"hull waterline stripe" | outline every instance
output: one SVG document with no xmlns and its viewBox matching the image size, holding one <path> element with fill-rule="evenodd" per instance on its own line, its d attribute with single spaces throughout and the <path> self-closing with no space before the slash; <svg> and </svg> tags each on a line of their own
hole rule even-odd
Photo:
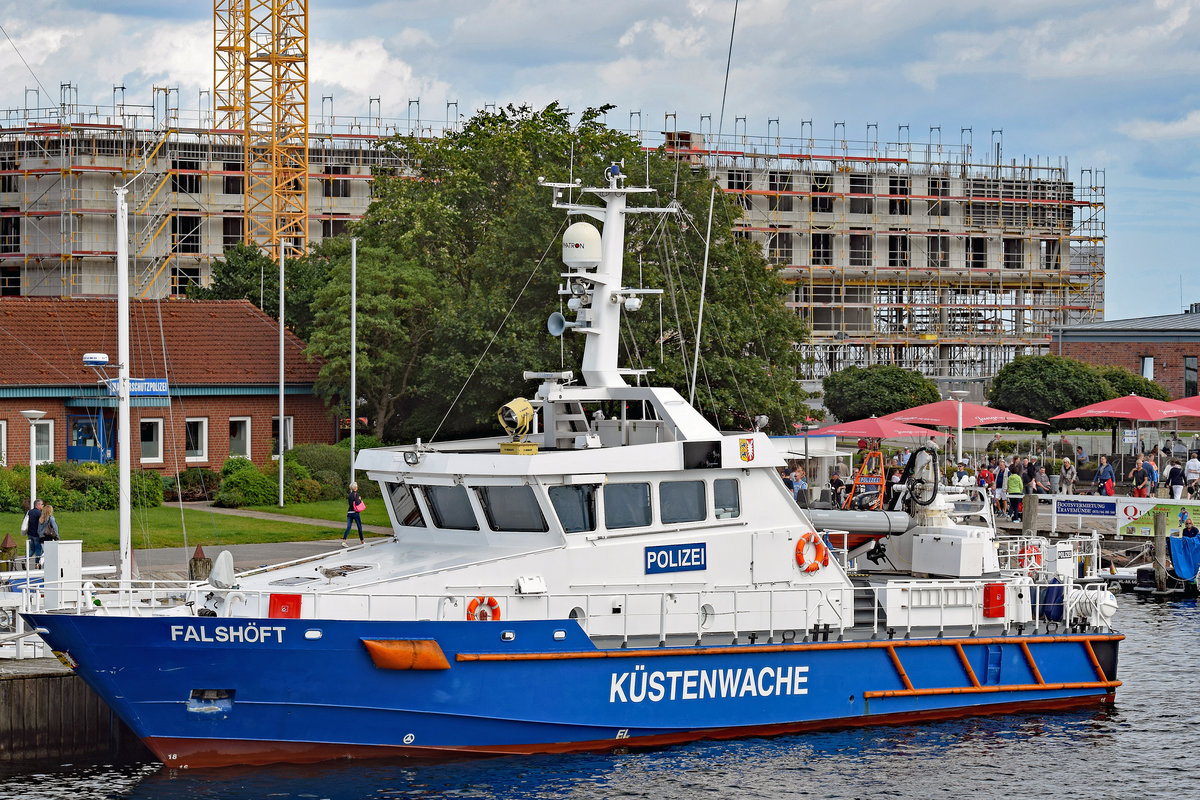
<svg viewBox="0 0 1200 800">
<path fill-rule="evenodd" d="M 970 694 L 1008 692 L 1076 690 L 1085 689 L 1107 689 L 1111 691 L 1122 685 L 1122 681 L 1096 681 L 1094 682 L 1069 682 L 1050 684 L 1043 683 L 1034 684 L 997 685 L 962 687 L 950 687 L 896 690 L 877 690 L 862 692 L 865 699 Z"/>
<path fill-rule="evenodd" d="M 395 745 L 361 745 L 320 742 L 297 742 L 187 739 L 164 737 L 147 737 L 142 740 L 162 761 L 167 754 L 174 755 L 169 764 L 194 768 L 206 768 L 279 763 L 308 763 L 344 758 L 412 758 L 420 760 L 451 760 L 474 756 L 492 756 L 603 752 L 619 748 L 659 747 L 701 740 L 740 738 L 759 735 L 768 736 L 884 725 L 899 725 L 938 720 L 1020 712 L 1033 707 L 1040 711 L 1069 709 L 1113 702 L 1111 694 L 1009 701 L 979 706 L 874 714 L 831 720 L 698 730 L 589 741 L 499 745 L 422 747 Z"/>
<path fill-rule="evenodd" d="M 943 639 L 921 639 L 917 640 L 877 640 L 767 645 L 734 645 L 715 647 L 657 648 L 615 650 L 569 651 L 558 653 L 457 653 L 455 659 L 460 662 L 479 661 L 525 661 L 615 658 L 634 658 L 641 659 L 653 657 L 737 654 L 772 654 L 784 652 L 901 647 L 943 647 L 953 645 L 955 641 Z M 1126 638 L 1121 634 L 1097 634 L 1073 636 L 1051 635 L 1040 636 L 963 638 L 960 643 L 982 645 L 1027 643 L 1038 644 L 1058 642 L 1088 643 L 1095 642 L 1118 642 Z"/>
</svg>

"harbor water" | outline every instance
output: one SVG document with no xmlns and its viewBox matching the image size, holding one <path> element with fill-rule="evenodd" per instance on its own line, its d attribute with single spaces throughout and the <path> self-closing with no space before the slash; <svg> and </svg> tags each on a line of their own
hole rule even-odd
<svg viewBox="0 0 1200 800">
<path fill-rule="evenodd" d="M 1171 604 L 1140 603 L 1126 594 L 1117 626 L 1124 634 L 1116 705 L 1080 711 L 970 718 L 954 721 L 719 742 L 702 742 L 650 752 L 487 759 L 423 765 L 404 762 L 337 762 L 323 765 L 177 772 L 156 764 L 52 764 L 0 772 L 0 798 L 98 800 L 133 798 L 140 800 L 287 800 L 431 797 L 478 798 L 638 798 L 693 800 L 699 797 L 746 798 L 891 798 L 951 797 L 1162 798 L 1194 797 L 1200 789 L 1200 764 L 1194 749 L 1200 738 L 1200 612 L 1195 601 Z"/>
</svg>

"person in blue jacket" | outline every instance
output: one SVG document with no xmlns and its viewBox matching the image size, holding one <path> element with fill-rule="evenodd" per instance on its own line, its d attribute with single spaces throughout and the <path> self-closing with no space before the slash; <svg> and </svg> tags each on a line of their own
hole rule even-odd
<svg viewBox="0 0 1200 800">
<path fill-rule="evenodd" d="M 1100 456 L 1099 465 L 1094 481 L 1096 488 L 1097 494 L 1106 495 L 1108 494 L 1106 483 L 1111 480 L 1115 485 L 1115 474 L 1112 466 L 1108 464 L 1106 456 Z"/>
</svg>

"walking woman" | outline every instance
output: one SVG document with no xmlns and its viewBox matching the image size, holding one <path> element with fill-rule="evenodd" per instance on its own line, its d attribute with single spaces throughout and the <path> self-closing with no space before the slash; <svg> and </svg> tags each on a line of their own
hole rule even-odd
<svg viewBox="0 0 1200 800">
<path fill-rule="evenodd" d="M 351 530 L 352 525 L 356 524 L 361 545 L 364 541 L 360 512 L 366 508 L 359 494 L 357 483 L 350 483 L 348 494 L 347 524 L 342 541 L 342 547 L 347 547 L 347 538 Z"/>
<path fill-rule="evenodd" d="M 40 567 L 42 560 L 41 543 L 46 541 L 59 540 L 59 533 L 57 523 L 53 516 L 53 506 L 47 503 L 43 505 L 38 524 L 38 535 L 39 541 L 38 564 Z"/>
</svg>

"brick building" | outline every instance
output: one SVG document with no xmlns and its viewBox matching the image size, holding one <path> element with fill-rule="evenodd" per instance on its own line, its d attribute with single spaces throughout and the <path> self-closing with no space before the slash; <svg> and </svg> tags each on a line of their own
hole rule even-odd
<svg viewBox="0 0 1200 800">
<path fill-rule="evenodd" d="M 173 472 L 195 466 L 219 469 L 230 455 L 243 455 L 260 464 L 271 460 L 278 431 L 278 323 L 247 301 L 200 301 L 196 300 L 131 301 L 130 369 L 132 378 L 167 380 L 168 396 L 134 396 L 131 400 L 133 467 Z M 107 461 L 116 457 L 116 399 L 82 359 L 86 352 L 105 352 L 114 364 L 117 360 L 116 301 L 107 299 L 0 297 L 0 462 L 5 466 L 30 463 L 30 426 L 20 411 L 30 409 L 47 412 L 35 425 L 37 461 Z M 304 343 L 289 332 L 285 334 L 285 445 L 336 441 L 336 424 L 322 401 L 312 391 L 320 367 L 303 356 Z"/>
<path fill-rule="evenodd" d="M 1200 363 L 1200 303 L 1192 305 L 1187 313 L 1107 321 L 1076 325 L 1055 331 L 1053 352 L 1097 365 L 1116 365 L 1159 382 L 1174 400 L 1199 395 L 1198 370 Z"/>
</svg>

